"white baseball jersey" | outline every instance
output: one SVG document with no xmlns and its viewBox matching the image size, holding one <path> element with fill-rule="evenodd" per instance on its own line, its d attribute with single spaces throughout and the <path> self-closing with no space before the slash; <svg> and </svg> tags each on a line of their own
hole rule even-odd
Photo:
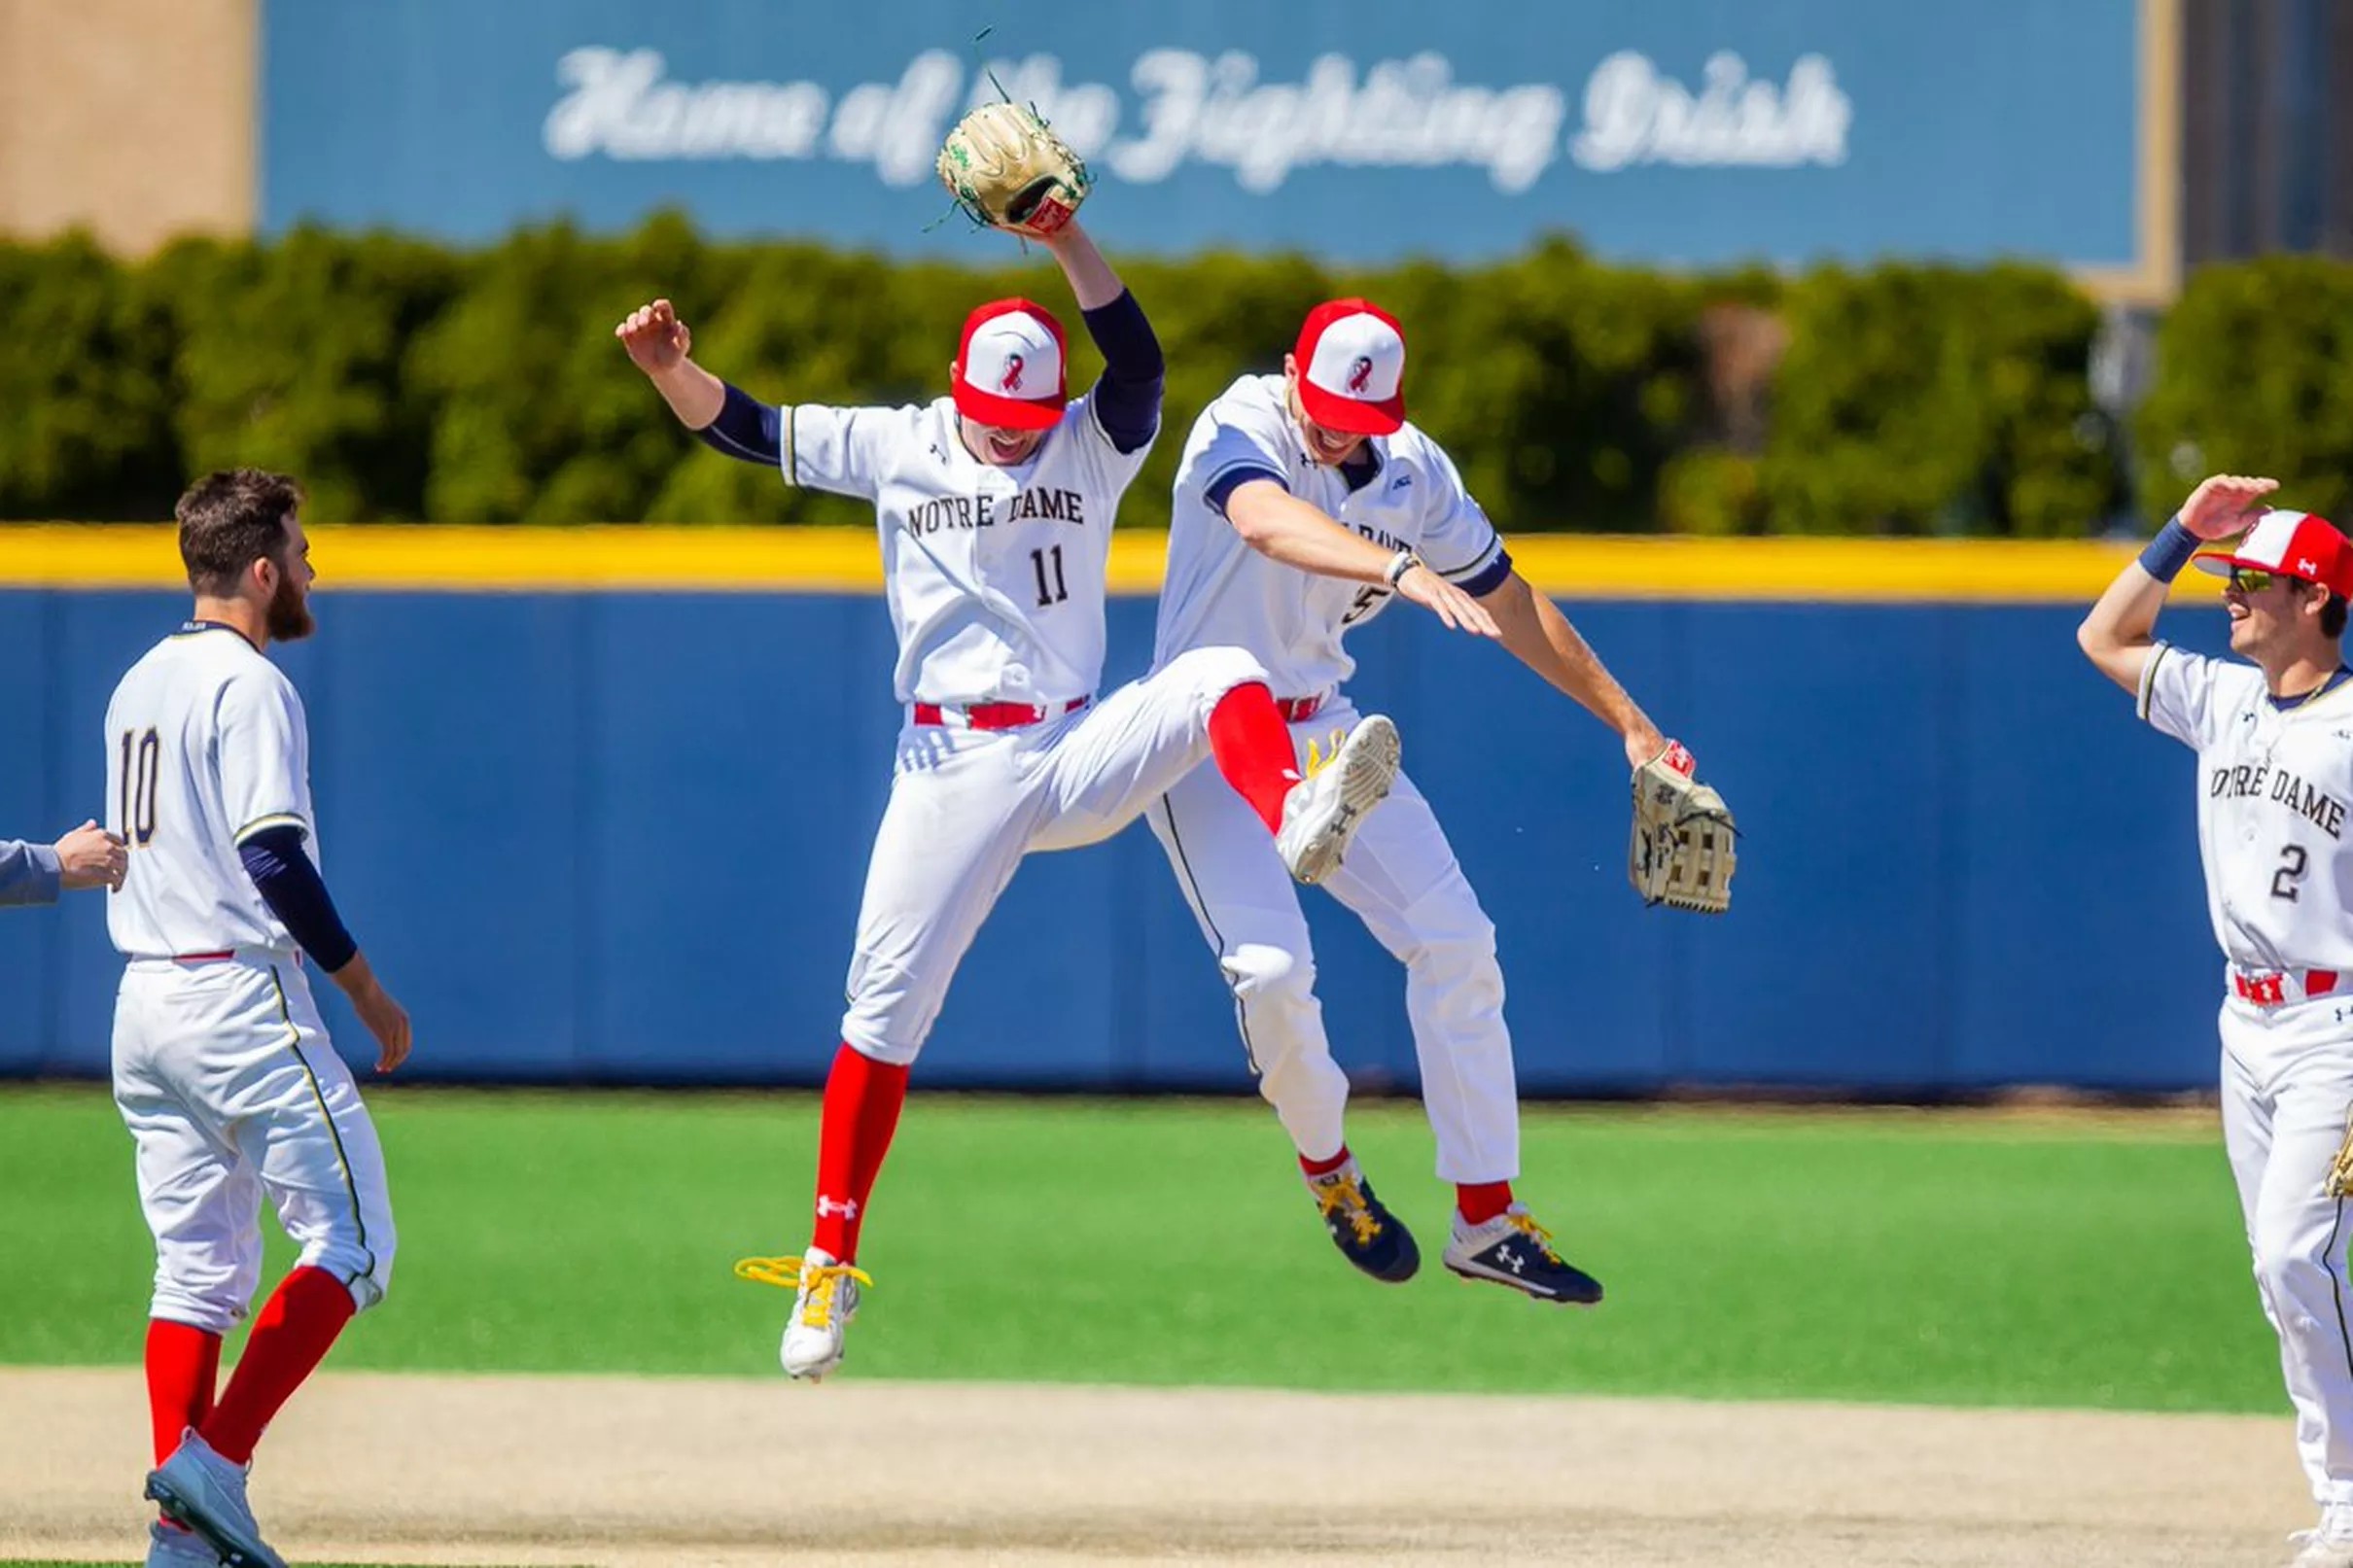
<svg viewBox="0 0 2353 1568">
<path fill-rule="evenodd" d="M 2256 970 L 2316 968 L 2353 974 L 2353 856 L 2346 854 L 2347 803 L 2353 801 L 2353 681 L 2284 710 L 2271 703 L 2262 671 L 2247 664 L 2197 656 L 2160 643 L 2148 658 L 2139 690 L 2139 712 L 2153 726 L 2192 747 L 2198 753 L 2200 848 L 2215 936 L 2229 960 Z"/>
<path fill-rule="evenodd" d="M 106 716 L 108 828 L 131 846 L 124 886 L 109 900 L 109 929 L 117 950 L 135 958 L 249 949 L 294 954 L 294 940 L 268 909 L 239 858 L 238 846 L 254 832 L 281 823 L 300 827 L 314 864 L 319 857 L 307 771 L 308 747 L 303 705 L 288 678 L 233 628 L 193 622 L 153 648 L 120 680 Z"/>
<path fill-rule="evenodd" d="M 959 437 L 955 402 L 945 396 L 925 406 L 847 408 L 790 404 L 783 410 L 782 470 L 790 482 L 871 501 L 876 508 L 890 614 L 900 645 L 895 684 L 899 701 L 958 705 L 1001 701 L 1044 706 L 1096 694 L 1105 652 L 1105 578 L 1113 513 L 1149 449 L 1119 453 L 1083 396 L 1071 401 L 1027 464 L 994 468 L 971 455 Z"/>
<path fill-rule="evenodd" d="M 1249 469 L 1273 473 L 1294 494 L 1386 549 L 1411 548 L 1446 579 L 1484 592 L 1505 560 L 1501 540 L 1440 447 L 1409 422 L 1391 436 L 1367 440 L 1380 462 L 1370 481 L 1353 491 L 1341 471 L 1312 460 L 1286 408 L 1283 377 L 1268 375 L 1240 378 L 1197 418 L 1180 460 L 1175 486 L 1167 575 L 1159 610 L 1155 664 L 1205 645 L 1247 649 L 1270 670 L 1278 697 L 1304 697 L 1333 691 L 1353 672 L 1354 662 L 1343 649 L 1344 633 L 1384 610 L 1392 590 L 1302 572 L 1264 557 L 1247 545 L 1207 498 L 1220 480 Z"/>
<path fill-rule="evenodd" d="M 2353 681 L 2342 681 L 2284 710 L 2270 700 L 2262 671 L 2246 664 L 2193 655 L 2160 643 L 2148 657 L 2137 697 L 2143 717 L 2197 751 L 2199 842 L 2215 939 L 2232 964 L 2248 972 L 2335 970 L 2334 981 L 2315 994 L 2297 984 L 2269 992 L 2226 991 L 2221 1011 L 2221 1122 L 2265 1312 L 2279 1338 L 2287 1391 L 2297 1412 L 2297 1447 L 2316 1504 L 2353 1506 L 2353 1374 L 2339 1323 L 2348 1234 L 2335 1175 L 2353 1086 L 2353 1041 L 2343 985 L 2353 966 L 2353 856 L 2343 854 L 2348 801 L 2353 803 Z"/>
</svg>

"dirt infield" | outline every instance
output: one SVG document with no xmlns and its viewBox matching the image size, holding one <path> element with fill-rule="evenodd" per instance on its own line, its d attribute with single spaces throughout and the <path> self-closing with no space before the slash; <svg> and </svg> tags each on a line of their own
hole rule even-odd
<svg viewBox="0 0 2353 1568">
<path fill-rule="evenodd" d="M 862 1565 L 1196 1560 L 1255 1564 L 1554 1560 L 1663 1568 L 1685 1564 L 2260 1565 L 2284 1561 L 2283 1532 L 2308 1521 L 2286 1419 L 1617 1400 L 1389 1397 L 1064 1387 L 553 1378 L 329 1376 L 307 1390 L 269 1435 L 254 1497 L 278 1546 L 299 1561 L 497 1564 L 731 1565 L 852 1557 Z M 139 1541 L 145 1399 L 135 1371 L 0 1371 L 0 1556 L 131 1560 Z"/>
</svg>

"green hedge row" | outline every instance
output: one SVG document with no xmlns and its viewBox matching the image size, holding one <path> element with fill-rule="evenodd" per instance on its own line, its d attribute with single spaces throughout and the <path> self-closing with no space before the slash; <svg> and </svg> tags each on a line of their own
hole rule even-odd
<svg viewBox="0 0 2353 1568">
<path fill-rule="evenodd" d="M 2353 478 L 2353 382 L 2337 373 L 2339 340 L 2353 333 L 2353 268 L 2308 261 L 2202 271 L 2163 326 L 2159 380 L 2128 444 L 2095 409 L 2087 374 L 2100 313 L 2060 275 L 2024 266 L 1679 275 L 1608 265 L 1557 239 L 1509 261 L 1465 270 L 1418 263 L 1335 273 L 1296 257 L 1219 255 L 1124 268 L 1169 349 L 1169 427 L 1121 513 L 1125 524 L 1164 523 L 1170 478 L 1189 420 L 1236 373 L 1277 367 L 1306 307 L 1333 292 L 1367 293 L 1398 312 L 1412 333 L 1414 417 L 1454 451 L 1473 488 L 1506 529 L 2079 536 L 2121 504 L 2129 448 L 2139 482 L 2166 501 L 2193 469 L 2239 465 L 2300 480 L 2299 500 L 2326 507 Z M 1049 257 L 975 235 L 971 265 L 897 262 L 809 246 L 713 244 L 670 215 L 620 237 L 588 237 L 563 225 L 523 230 L 491 250 L 453 252 L 397 236 L 299 230 L 268 243 L 182 242 L 140 263 L 118 262 L 78 236 L 0 254 L 0 517 L 159 518 L 188 473 L 235 462 L 285 468 L 303 478 L 319 520 L 505 523 L 857 521 L 848 503 L 789 490 L 759 469 L 720 459 L 681 434 L 610 335 L 622 313 L 658 294 L 678 300 L 703 363 L 769 401 L 893 401 L 935 396 L 968 306 L 1003 292 L 1065 300 Z M 1073 373 L 1097 367 L 1082 344 Z"/>
</svg>

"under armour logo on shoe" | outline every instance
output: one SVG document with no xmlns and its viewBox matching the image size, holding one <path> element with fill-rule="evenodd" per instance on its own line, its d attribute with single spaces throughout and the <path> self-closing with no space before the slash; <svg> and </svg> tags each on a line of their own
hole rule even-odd
<svg viewBox="0 0 2353 1568">
<path fill-rule="evenodd" d="M 838 1215 L 846 1220 L 856 1220 L 858 1216 L 858 1202 L 851 1200 L 837 1201 L 820 1195 L 816 1203 L 816 1214 L 821 1218 Z"/>
<path fill-rule="evenodd" d="M 1517 1275 L 1524 1273 L 1525 1260 L 1507 1244 L 1497 1249 L 1496 1260 L 1507 1267 Z"/>
</svg>

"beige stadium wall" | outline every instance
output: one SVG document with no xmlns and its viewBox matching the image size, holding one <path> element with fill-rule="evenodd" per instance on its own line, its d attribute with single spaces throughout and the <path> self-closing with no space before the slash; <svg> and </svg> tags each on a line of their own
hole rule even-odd
<svg viewBox="0 0 2353 1568">
<path fill-rule="evenodd" d="M 140 255 L 187 231 L 241 235 L 253 226 L 256 200 L 257 0 L 0 0 L 0 234 L 34 238 L 84 226 L 112 250 Z"/>
</svg>

